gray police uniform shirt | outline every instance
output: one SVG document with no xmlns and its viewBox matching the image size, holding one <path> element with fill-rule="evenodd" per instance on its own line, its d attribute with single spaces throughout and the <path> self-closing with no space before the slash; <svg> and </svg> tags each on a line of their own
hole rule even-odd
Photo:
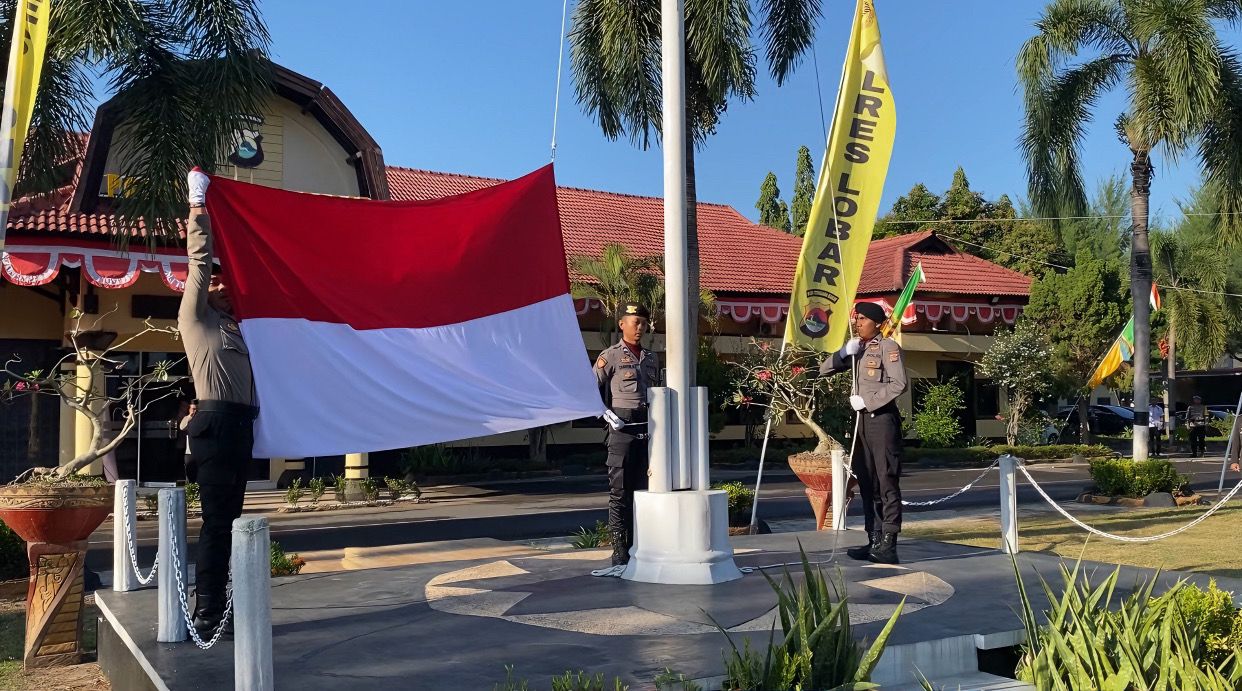
<svg viewBox="0 0 1242 691">
<path fill-rule="evenodd" d="M 644 347 L 637 357 L 621 340 L 617 343 L 601 352 L 595 364 L 594 371 L 606 404 L 613 409 L 636 409 L 647 405 L 647 391 L 649 387 L 658 385 L 659 369 L 658 356 Z"/>
<path fill-rule="evenodd" d="M 211 307 L 207 300 L 212 268 L 212 242 L 210 220 L 206 214 L 193 214 L 187 224 L 187 253 L 189 261 L 188 275 L 178 314 L 178 329 L 183 341 L 197 397 L 200 401 L 213 400 L 256 406 L 250 358 L 237 321 Z"/>
<path fill-rule="evenodd" d="M 894 401 L 908 389 L 908 380 L 901 348 L 893 339 L 877 336 L 863 345 L 859 355 L 842 357 L 839 351 L 823 362 L 820 367 L 821 375 L 833 374 L 850 369 L 857 358 L 857 389 L 869 412 L 874 412 Z"/>
</svg>

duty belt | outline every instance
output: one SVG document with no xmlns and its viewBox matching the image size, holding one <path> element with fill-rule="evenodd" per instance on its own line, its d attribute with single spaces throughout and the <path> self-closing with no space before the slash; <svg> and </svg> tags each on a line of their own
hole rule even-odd
<svg viewBox="0 0 1242 691">
<path fill-rule="evenodd" d="M 211 412 L 246 417 L 252 420 L 256 418 L 259 412 L 259 408 L 254 406 L 228 401 L 213 400 L 200 400 L 197 404 L 197 412 Z"/>
</svg>

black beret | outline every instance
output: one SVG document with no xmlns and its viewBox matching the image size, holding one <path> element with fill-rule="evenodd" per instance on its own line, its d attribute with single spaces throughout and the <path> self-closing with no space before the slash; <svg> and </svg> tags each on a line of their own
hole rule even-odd
<svg viewBox="0 0 1242 691">
<path fill-rule="evenodd" d="M 883 309 L 878 303 L 862 301 L 856 304 L 855 312 L 879 324 L 883 323 L 888 319 Z"/>
<path fill-rule="evenodd" d="M 623 318 L 627 316 L 637 316 L 648 320 L 650 317 L 648 310 L 640 304 L 636 302 L 625 302 L 621 308 L 620 317 Z"/>
</svg>

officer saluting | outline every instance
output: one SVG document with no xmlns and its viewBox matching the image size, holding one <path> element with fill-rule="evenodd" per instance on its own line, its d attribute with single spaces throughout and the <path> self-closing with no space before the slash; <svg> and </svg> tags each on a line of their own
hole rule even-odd
<svg viewBox="0 0 1242 691">
<path fill-rule="evenodd" d="M 880 327 L 887 319 L 882 307 L 870 301 L 856 304 L 853 321 L 856 337 L 847 342 L 844 347 L 821 365 L 820 375 L 837 373 L 855 367 L 855 393 L 850 399 L 852 408 L 861 416 L 857 442 L 860 451 L 851 460 L 853 472 L 858 479 L 869 544 L 846 550 L 851 558 L 889 564 L 899 563 L 895 544 L 903 519 L 900 487 L 902 422 L 895 400 L 907 389 L 908 381 L 900 346 L 893 339 L 882 337 Z"/>
<path fill-rule="evenodd" d="M 619 322 L 622 340 L 601 352 L 594 369 L 605 405 L 627 424 L 622 430 L 609 429 L 607 434 L 609 497 L 608 526 L 613 546 L 612 565 L 628 564 L 629 550 L 632 545 L 633 493 L 647 488 L 648 474 L 648 457 L 646 441 L 634 442 L 637 435 L 646 433 L 648 388 L 658 385 L 659 367 L 656 353 L 642 347 L 641 340 L 649 327 L 649 312 L 638 303 L 628 302 L 623 305 Z"/>
</svg>

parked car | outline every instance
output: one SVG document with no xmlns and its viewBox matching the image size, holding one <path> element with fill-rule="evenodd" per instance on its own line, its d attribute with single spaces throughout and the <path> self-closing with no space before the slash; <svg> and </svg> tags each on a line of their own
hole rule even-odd
<svg viewBox="0 0 1242 691">
<path fill-rule="evenodd" d="M 1128 428 L 1134 427 L 1134 413 L 1131 409 L 1119 406 L 1097 404 L 1087 406 L 1088 428 L 1092 435 L 1116 435 L 1121 434 Z M 1080 438 L 1079 429 L 1079 418 L 1076 406 L 1064 406 L 1058 409 L 1058 423 L 1063 423 L 1062 436 L 1068 439 L 1076 439 Z"/>
</svg>

